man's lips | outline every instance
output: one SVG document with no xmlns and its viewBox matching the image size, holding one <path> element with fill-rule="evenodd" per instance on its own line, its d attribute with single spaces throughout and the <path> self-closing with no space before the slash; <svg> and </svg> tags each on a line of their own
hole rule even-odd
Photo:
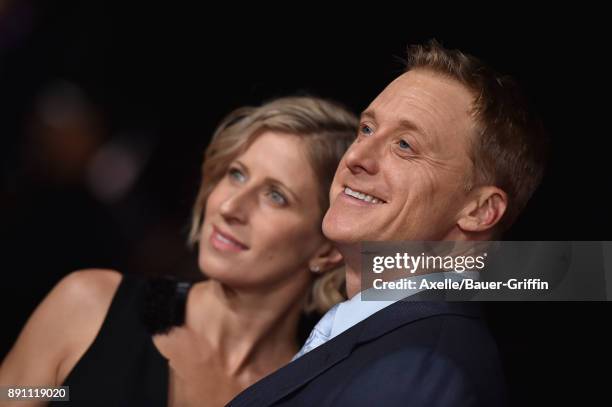
<svg viewBox="0 0 612 407">
<path fill-rule="evenodd" d="M 221 230 L 215 226 L 213 226 L 213 230 L 210 238 L 212 245 L 221 250 L 226 250 L 237 251 L 248 250 L 249 247 L 227 232 Z"/>
</svg>

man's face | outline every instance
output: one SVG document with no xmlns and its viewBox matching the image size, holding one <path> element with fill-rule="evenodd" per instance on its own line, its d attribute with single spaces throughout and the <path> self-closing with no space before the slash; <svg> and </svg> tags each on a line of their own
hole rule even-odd
<svg viewBox="0 0 612 407">
<path fill-rule="evenodd" d="M 473 97 L 464 86 L 453 80 L 427 70 L 414 70 L 401 75 L 378 96 L 362 114 L 358 136 L 341 161 L 335 175 L 330 192 L 330 205 L 323 222 L 323 233 L 333 241 L 347 244 L 364 241 L 415 240 L 442 240 L 452 238 L 460 212 L 466 201 L 465 188 L 470 179 L 472 164 L 468 155 L 471 139 L 475 133 L 475 123 L 470 114 Z"/>
</svg>

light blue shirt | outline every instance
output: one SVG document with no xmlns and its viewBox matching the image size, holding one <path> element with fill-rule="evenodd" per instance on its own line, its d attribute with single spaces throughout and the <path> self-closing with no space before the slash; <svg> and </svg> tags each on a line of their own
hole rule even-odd
<svg viewBox="0 0 612 407">
<path fill-rule="evenodd" d="M 338 304 L 328 311 L 321 319 L 314 328 L 301 350 L 294 356 L 293 361 L 318 346 L 335 337 L 379 311 L 399 300 L 381 301 L 366 301 L 362 300 L 362 294 L 375 288 L 370 288 L 357 294 L 350 299 Z M 461 279 L 465 278 L 478 279 L 478 272 L 466 272 L 460 273 L 452 272 L 440 272 L 423 275 L 419 275 L 406 278 L 409 280 L 415 280 L 440 281 L 446 278 L 455 279 Z M 401 291 L 404 298 L 414 295 L 423 290 L 417 287 L 413 289 L 405 289 Z"/>
</svg>

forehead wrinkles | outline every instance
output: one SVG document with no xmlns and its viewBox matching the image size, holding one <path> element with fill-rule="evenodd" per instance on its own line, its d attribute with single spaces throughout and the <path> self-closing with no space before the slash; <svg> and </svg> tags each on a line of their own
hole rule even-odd
<svg viewBox="0 0 612 407">
<path fill-rule="evenodd" d="M 374 101 L 369 109 L 375 110 L 380 119 L 379 125 L 392 126 L 391 122 L 396 122 L 403 119 L 411 121 L 423 130 L 425 136 L 423 142 L 435 151 L 442 153 L 448 148 L 447 143 L 452 139 L 461 145 L 460 150 L 468 152 L 466 137 L 471 140 L 476 129 L 472 111 L 472 106 L 474 98 L 470 91 L 454 80 L 437 74 L 424 71 L 410 71 L 394 80 Z"/>
</svg>

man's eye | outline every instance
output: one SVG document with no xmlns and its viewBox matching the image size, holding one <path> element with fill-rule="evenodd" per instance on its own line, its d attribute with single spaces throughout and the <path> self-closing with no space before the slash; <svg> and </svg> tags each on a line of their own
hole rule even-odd
<svg viewBox="0 0 612 407">
<path fill-rule="evenodd" d="M 360 133 L 366 136 L 371 136 L 373 133 L 373 129 L 369 126 L 365 124 L 362 124 L 360 127 Z"/>
<path fill-rule="evenodd" d="M 230 178 L 235 180 L 239 182 L 243 182 L 245 180 L 245 176 L 244 175 L 239 169 L 235 168 L 230 168 L 228 171 L 228 175 Z"/>
<path fill-rule="evenodd" d="M 409 143 L 402 139 L 403 140 L 400 140 L 398 144 L 401 149 L 406 150 L 411 149 L 411 147 Z"/>
<path fill-rule="evenodd" d="M 268 196 L 276 203 L 280 205 L 285 205 L 287 204 L 287 200 L 286 199 L 280 192 L 272 190 L 273 191 L 270 191 Z"/>
</svg>

